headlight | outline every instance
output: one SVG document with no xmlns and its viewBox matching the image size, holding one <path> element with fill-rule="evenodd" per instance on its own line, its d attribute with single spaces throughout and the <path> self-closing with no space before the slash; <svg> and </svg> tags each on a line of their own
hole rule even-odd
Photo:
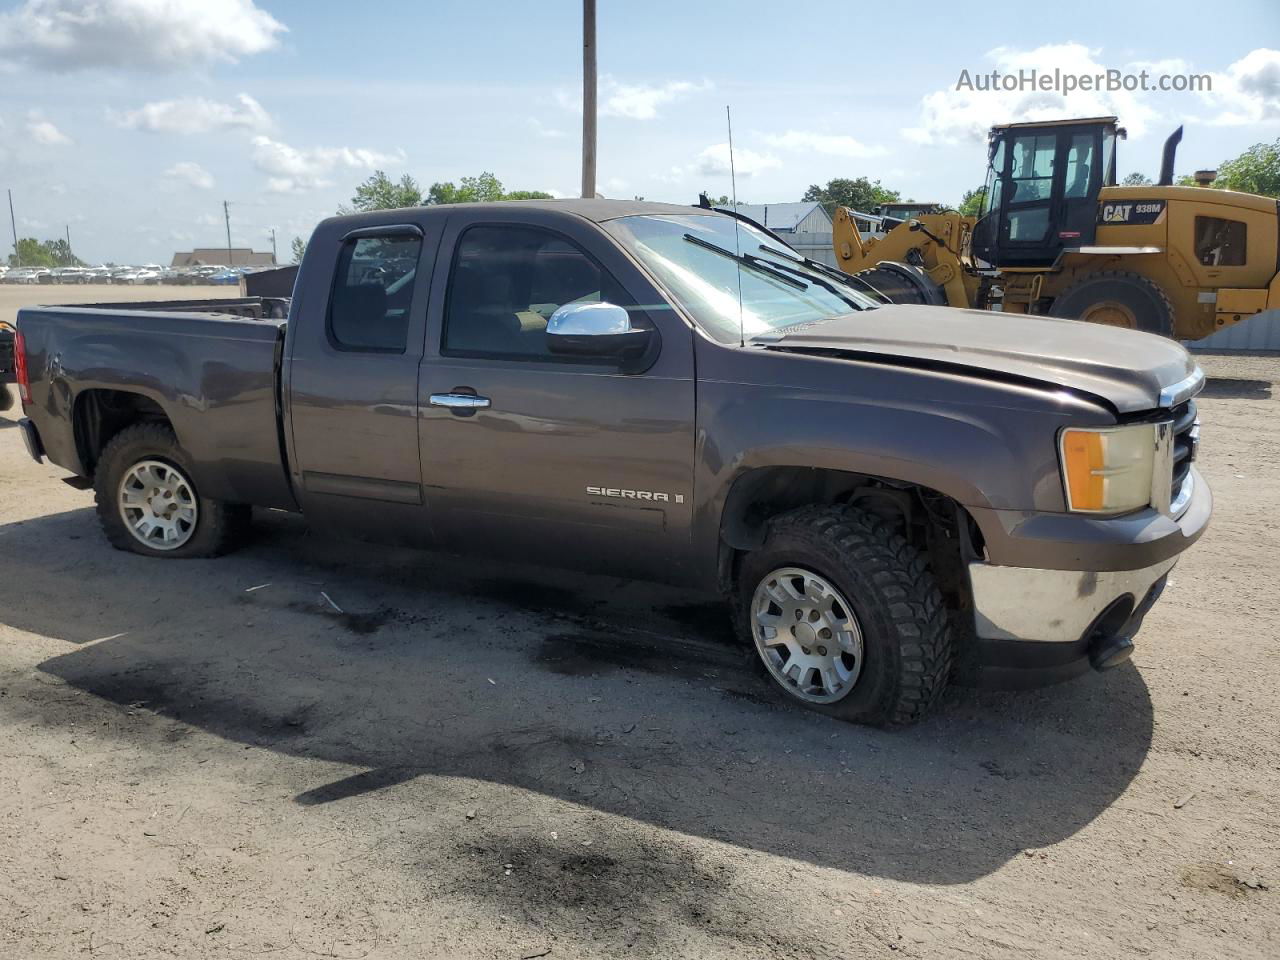
<svg viewBox="0 0 1280 960">
<path fill-rule="evenodd" d="M 1156 450 L 1156 428 L 1153 423 L 1103 428 L 1070 428 L 1062 431 L 1060 438 L 1060 457 L 1068 508 L 1075 512 L 1098 513 L 1116 513 L 1140 509 L 1151 502 L 1153 473 Z"/>
</svg>

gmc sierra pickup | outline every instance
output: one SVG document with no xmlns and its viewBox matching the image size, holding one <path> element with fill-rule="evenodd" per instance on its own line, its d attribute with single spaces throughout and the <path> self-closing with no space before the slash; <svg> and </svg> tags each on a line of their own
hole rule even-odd
<svg viewBox="0 0 1280 960">
<path fill-rule="evenodd" d="M 718 211 L 652 203 L 585 200 L 424 207 L 333 218 L 319 224 L 306 250 L 286 319 L 233 317 L 206 303 L 160 309 L 43 307 L 19 312 L 16 360 L 27 448 L 94 485 L 100 523 L 113 547 L 155 557 L 210 557 L 233 547 L 256 505 L 302 512 L 316 526 L 364 538 L 679 583 L 725 594 L 744 643 L 783 693 L 806 706 L 847 719 L 891 725 L 921 718 L 954 673 L 1003 685 L 1050 681 L 1120 664 L 1178 557 L 1207 527 L 1212 496 L 1196 469 L 1198 367 L 1169 339 L 1069 320 L 881 303 L 763 229 Z"/>
</svg>

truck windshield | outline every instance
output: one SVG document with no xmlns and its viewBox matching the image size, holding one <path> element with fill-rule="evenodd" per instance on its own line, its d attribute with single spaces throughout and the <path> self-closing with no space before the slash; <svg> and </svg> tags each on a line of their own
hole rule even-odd
<svg viewBox="0 0 1280 960">
<path fill-rule="evenodd" d="M 876 302 L 818 267 L 806 265 L 797 254 L 786 255 L 775 239 L 749 225 L 724 216 L 694 215 L 639 215 L 606 222 L 602 225 L 643 263 L 660 280 L 706 333 L 722 342 L 737 342 L 740 336 L 747 340 L 793 324 L 821 320 L 876 306 Z"/>
</svg>

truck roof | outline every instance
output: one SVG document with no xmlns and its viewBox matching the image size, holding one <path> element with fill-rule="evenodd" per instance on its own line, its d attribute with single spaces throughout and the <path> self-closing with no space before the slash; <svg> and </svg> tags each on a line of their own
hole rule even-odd
<svg viewBox="0 0 1280 960">
<path fill-rule="evenodd" d="M 323 222 L 343 224 L 350 229 L 404 221 L 406 212 L 411 212 L 415 220 L 423 216 L 446 216 L 450 211 L 491 210 L 500 205 L 578 216 L 597 223 L 632 215 L 697 215 L 724 216 L 715 210 L 694 206 L 634 200 L 590 199 L 571 198 L 546 200 L 523 200 L 420 206 L 351 214 L 328 218 Z"/>
</svg>

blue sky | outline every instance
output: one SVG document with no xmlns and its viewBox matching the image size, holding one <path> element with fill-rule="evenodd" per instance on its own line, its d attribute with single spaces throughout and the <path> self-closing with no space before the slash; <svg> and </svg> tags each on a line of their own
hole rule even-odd
<svg viewBox="0 0 1280 960">
<path fill-rule="evenodd" d="M 231 201 L 234 242 L 265 249 L 275 226 L 281 250 L 336 208 L 375 167 L 430 183 L 491 170 L 509 187 L 575 194 L 579 182 L 580 4 L 577 0 L 515 2 L 289 2 L 285 0 L 27 0 L 0 5 L 0 187 L 12 187 L 22 236 L 53 237 L 69 224 L 76 252 L 89 261 L 167 262 L 175 249 L 224 243 L 221 200 Z M 1179 122 L 1186 124 L 1178 172 L 1214 166 L 1254 143 L 1280 137 L 1280 3 L 1270 0 L 1148 4 L 884 4 L 598 0 L 601 88 L 599 191 L 606 195 L 693 202 L 701 189 L 726 194 L 724 106 L 733 105 L 739 198 L 759 203 L 799 199 L 807 185 L 839 176 L 870 176 L 916 199 L 954 203 L 984 176 L 983 128 L 993 122 L 1118 112 L 1131 135 L 1121 146 L 1120 170 L 1155 173 L 1162 141 Z M 1013 94 L 955 91 L 959 73 L 1031 66 L 1088 73 L 1105 69 L 1212 75 L 1212 93 Z"/>
</svg>

